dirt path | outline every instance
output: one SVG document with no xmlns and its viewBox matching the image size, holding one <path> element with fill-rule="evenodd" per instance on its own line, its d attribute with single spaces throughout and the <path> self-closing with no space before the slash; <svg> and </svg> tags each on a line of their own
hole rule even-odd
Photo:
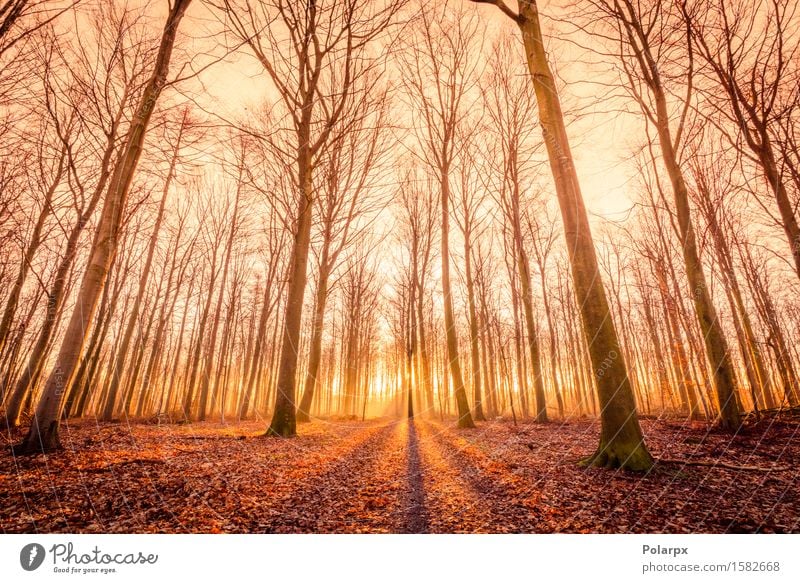
<svg viewBox="0 0 800 583">
<path fill-rule="evenodd" d="M 273 511 L 271 519 L 274 531 L 427 533 L 432 532 L 513 532 L 545 530 L 547 526 L 535 504 L 535 493 L 524 489 L 508 468 L 473 451 L 461 441 L 459 434 L 444 426 L 421 420 L 401 421 L 386 425 L 359 446 L 351 449 L 328 470 L 294 488 L 291 495 L 272 504 Z"/>
<path fill-rule="evenodd" d="M 350 449 L 327 469 L 294 486 L 289 494 L 269 504 L 269 530 L 273 532 L 384 532 L 407 533 L 452 532 L 512 532 L 544 530 L 546 526 L 533 503 L 534 494 L 521 489 L 505 467 L 473 452 L 460 441 L 460 436 L 444 426 L 422 420 L 392 422 L 377 430 L 358 446 Z"/>
<path fill-rule="evenodd" d="M 362 532 L 405 533 L 424 533 L 430 531 L 429 502 L 427 491 L 431 488 L 430 481 L 435 474 L 427 460 L 430 454 L 422 451 L 417 424 L 399 421 L 389 423 L 376 430 L 357 447 L 350 449 L 323 472 L 318 472 L 311 478 L 295 485 L 287 496 L 270 503 L 270 532 L 358 533 Z"/>
<path fill-rule="evenodd" d="M 429 422 L 416 422 L 420 437 L 425 480 L 431 493 L 428 510 L 437 520 L 431 523 L 431 532 L 482 532 L 495 533 L 518 532 L 533 532 L 544 530 L 543 513 L 539 507 L 537 493 L 523 484 L 510 468 L 466 447 L 459 432 L 443 425 Z"/>
<path fill-rule="evenodd" d="M 399 532 L 406 533 L 424 533 L 429 532 L 430 519 L 423 471 L 423 464 L 421 460 L 420 443 L 415 423 L 404 423 L 402 428 L 405 432 L 407 437 L 406 452 L 406 463 L 404 481 L 404 507 L 403 518 Z"/>
</svg>

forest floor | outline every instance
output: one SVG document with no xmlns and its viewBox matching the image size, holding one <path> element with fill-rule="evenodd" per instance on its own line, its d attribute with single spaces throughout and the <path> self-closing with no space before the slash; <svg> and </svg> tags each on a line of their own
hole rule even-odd
<svg viewBox="0 0 800 583">
<path fill-rule="evenodd" d="M 646 475 L 577 466 L 577 460 L 595 449 L 599 428 L 596 422 L 579 420 L 541 425 L 503 421 L 483 423 L 476 429 L 460 430 L 446 423 L 418 419 L 413 423 L 383 419 L 364 422 L 318 420 L 299 427 L 299 437 L 286 440 L 259 436 L 265 423 L 230 425 L 208 422 L 186 425 L 73 422 L 62 429 L 63 452 L 14 459 L 7 446 L 15 436 L 5 435 L 0 460 L 0 530 L 6 533 L 33 532 L 143 532 L 345 533 L 368 532 L 419 533 L 590 532 L 800 532 L 800 425 L 795 420 L 752 423 L 736 436 L 710 431 L 705 424 L 642 420 L 650 452 L 661 461 Z"/>
</svg>

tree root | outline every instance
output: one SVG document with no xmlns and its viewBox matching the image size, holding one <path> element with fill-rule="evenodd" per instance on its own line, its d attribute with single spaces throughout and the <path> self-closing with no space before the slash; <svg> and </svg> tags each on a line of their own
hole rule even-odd
<svg viewBox="0 0 800 583">
<path fill-rule="evenodd" d="M 598 467 L 608 469 L 622 469 L 637 472 L 645 472 L 651 469 L 653 465 L 653 459 L 646 450 L 640 445 L 636 447 L 633 451 L 628 451 L 620 452 L 615 448 L 601 444 L 601 445 L 595 453 L 579 461 L 578 464 L 583 467 Z"/>
<path fill-rule="evenodd" d="M 43 447 L 41 443 L 34 446 L 31 446 L 27 440 L 26 440 L 11 447 L 12 455 L 18 457 L 32 455 L 45 454 L 63 450 L 64 448 L 58 440 L 53 444 L 45 444 Z"/>
<path fill-rule="evenodd" d="M 281 438 L 281 439 L 288 438 L 296 437 L 296 432 L 292 432 L 287 427 L 281 431 L 269 427 L 266 432 L 258 434 L 260 437 Z"/>
</svg>

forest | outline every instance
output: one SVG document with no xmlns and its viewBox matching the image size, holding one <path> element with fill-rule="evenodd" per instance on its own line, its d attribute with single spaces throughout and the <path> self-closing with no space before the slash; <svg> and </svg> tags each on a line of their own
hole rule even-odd
<svg viewBox="0 0 800 583">
<path fill-rule="evenodd" d="M 4 533 L 94 532 L 169 533 L 800 532 L 800 3 L 791 0 L 0 0 L 0 526 Z"/>
</svg>

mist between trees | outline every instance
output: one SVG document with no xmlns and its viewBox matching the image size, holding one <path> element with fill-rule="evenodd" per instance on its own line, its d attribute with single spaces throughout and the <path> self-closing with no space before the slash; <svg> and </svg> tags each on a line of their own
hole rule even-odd
<svg viewBox="0 0 800 583">
<path fill-rule="evenodd" d="M 790 1 L 597 0 L 540 7 L 534 1 L 300 0 L 183 0 L 140 2 L 3 0 L 0 7 L 0 398 L 8 430 L 22 428 L 17 453 L 57 450 L 63 420 L 88 417 L 167 422 L 264 420 L 265 436 L 291 437 L 311 417 L 431 416 L 467 428 L 495 418 L 542 423 L 590 415 L 602 420 L 597 449 L 583 463 L 645 471 L 653 464 L 637 420 L 643 415 L 696 420 L 735 433 L 745 422 L 799 406 L 800 248 L 797 122 L 800 93 L 797 3 Z M 580 171 L 587 152 L 610 154 L 626 178 L 623 186 Z M 583 197 L 587 185 L 608 204 Z"/>
</svg>

